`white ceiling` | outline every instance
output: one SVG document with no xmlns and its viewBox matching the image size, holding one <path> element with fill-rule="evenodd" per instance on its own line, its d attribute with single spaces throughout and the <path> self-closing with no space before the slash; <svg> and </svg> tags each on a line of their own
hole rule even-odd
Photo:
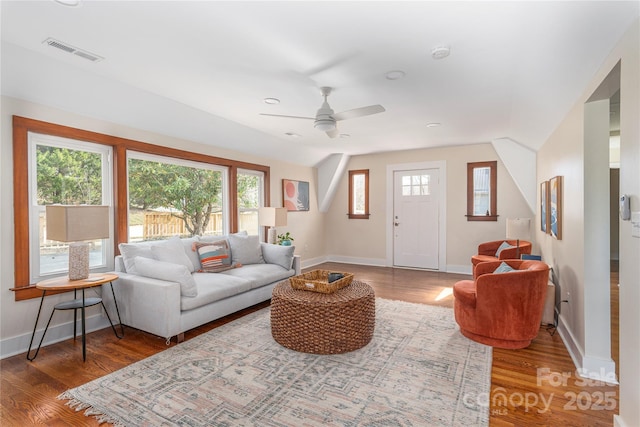
<svg viewBox="0 0 640 427">
<path fill-rule="evenodd" d="M 363 154 L 372 152 L 486 142 L 505 136 L 534 150 L 540 147 L 571 107 L 619 38 L 640 13 L 639 1 L 501 2 L 367 2 L 225 2 L 85 1 L 78 7 L 68 7 L 49 1 L 2 1 L 2 94 L 33 101 L 137 128 L 313 166 L 331 153 Z M 329 103 L 336 112 L 374 104 L 384 105 L 386 113 L 339 122 L 339 130 L 351 137 L 331 139 L 314 129 L 311 121 L 261 116 L 259 112 L 312 117 L 321 104 L 320 86 L 334 87 Z M 42 43 L 50 37 L 105 58 L 93 63 Z M 451 56 L 441 60 L 431 59 L 432 48 L 450 46 Z M 400 80 L 387 80 L 384 73 L 401 69 L 407 76 Z M 265 105 L 264 97 L 280 98 L 280 105 Z M 427 128 L 429 122 L 441 123 L 440 127 Z M 297 138 L 288 137 L 287 132 L 298 134 Z"/>
</svg>

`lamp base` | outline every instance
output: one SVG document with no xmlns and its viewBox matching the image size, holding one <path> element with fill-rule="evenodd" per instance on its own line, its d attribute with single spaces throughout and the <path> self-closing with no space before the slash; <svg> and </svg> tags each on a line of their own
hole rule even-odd
<svg viewBox="0 0 640 427">
<path fill-rule="evenodd" d="M 86 242 L 74 242 L 69 245 L 69 270 L 68 274 L 70 280 L 81 280 L 89 278 L 89 259 L 90 245 Z"/>
<path fill-rule="evenodd" d="M 268 237 L 267 242 L 271 244 L 276 244 L 277 232 L 275 227 L 270 227 L 268 230 Z"/>
</svg>

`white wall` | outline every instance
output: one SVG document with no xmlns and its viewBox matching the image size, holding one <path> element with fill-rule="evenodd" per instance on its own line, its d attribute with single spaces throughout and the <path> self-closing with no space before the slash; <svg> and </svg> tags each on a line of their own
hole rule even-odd
<svg viewBox="0 0 640 427">
<path fill-rule="evenodd" d="M 601 328 L 594 326 L 592 320 L 601 318 L 604 311 L 608 310 L 603 301 L 588 295 L 591 278 L 584 277 L 592 267 L 586 268 L 585 264 L 598 263 L 600 268 L 609 269 L 606 260 L 585 259 L 584 248 L 587 240 L 592 244 L 609 245 L 608 239 L 602 237 L 597 241 L 599 233 L 588 228 L 595 226 L 585 212 L 592 208 L 590 196 L 584 196 L 591 191 L 609 191 L 598 188 L 585 188 L 585 176 L 590 174 L 588 167 L 593 159 L 585 154 L 585 104 L 616 64 L 621 61 L 620 85 L 621 89 L 621 143 L 620 192 L 631 195 L 632 211 L 640 211 L 640 96 L 640 20 L 634 24 L 612 51 L 568 114 L 538 152 L 537 177 L 540 182 L 556 175 L 565 176 L 563 238 L 559 241 L 537 232 L 544 259 L 553 265 L 564 296 L 570 291 L 570 303 L 562 306 L 561 324 L 565 341 L 578 367 L 593 366 L 600 359 L 604 367 L 611 362 L 601 355 L 608 352 L 608 337 L 603 337 Z M 620 247 L 620 379 L 620 414 L 615 421 L 617 426 L 640 426 L 640 323 L 640 262 L 640 238 L 631 237 L 631 225 L 629 221 L 621 221 L 619 233 Z M 608 280 L 599 286 L 609 287 Z M 601 227 L 608 229 L 608 223 Z"/>
<path fill-rule="evenodd" d="M 14 284 L 13 174 L 12 151 L 12 116 L 16 115 L 155 144 L 226 158 L 270 166 L 271 176 L 271 201 L 273 206 L 282 206 L 282 178 L 310 181 L 310 212 L 290 212 L 287 226 L 279 228 L 279 232 L 290 231 L 295 238 L 296 252 L 304 258 L 320 258 L 325 254 L 324 237 L 324 216 L 318 212 L 316 192 L 316 170 L 312 168 L 254 156 L 140 130 L 104 121 L 89 118 L 14 98 L 2 97 L 1 106 L 0 177 L 0 198 L 2 208 L 0 212 L 0 251 L 3 255 L 0 259 L 0 357 L 25 351 L 28 345 L 38 308 L 39 299 L 15 302 L 14 293 L 9 290 Z M 47 342 L 68 338 L 72 335 L 71 312 L 57 312 L 52 322 L 53 327 L 47 334 Z M 90 309 L 89 329 L 98 329 L 105 326 L 105 321 L 99 313 L 98 306 Z M 54 304 L 70 299 L 68 295 L 56 295 L 46 298 L 42 316 L 48 316 Z M 42 329 L 47 320 L 41 318 Z"/>
<path fill-rule="evenodd" d="M 327 253 L 334 257 L 359 259 L 375 265 L 385 265 L 386 253 L 386 229 L 392 226 L 386 219 L 387 204 L 392 202 L 386 198 L 387 185 L 386 176 L 388 165 L 435 161 L 445 161 L 447 170 L 446 207 L 447 271 L 471 273 L 471 256 L 476 253 L 478 244 L 485 241 L 496 240 L 505 238 L 507 218 L 523 217 L 533 217 L 534 213 L 529 208 L 526 201 L 520 192 L 490 143 L 475 145 L 394 152 L 355 156 L 350 159 L 347 170 L 358 169 L 369 169 L 370 189 L 370 220 L 348 219 L 348 185 L 347 172 L 343 176 L 327 218 Z M 498 222 L 484 221 L 472 222 L 466 221 L 467 162 L 498 161 L 497 177 L 498 181 Z"/>
</svg>

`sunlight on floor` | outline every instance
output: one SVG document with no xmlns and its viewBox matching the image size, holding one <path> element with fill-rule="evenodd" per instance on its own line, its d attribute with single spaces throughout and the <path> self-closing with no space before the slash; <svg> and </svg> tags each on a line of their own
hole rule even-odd
<svg viewBox="0 0 640 427">
<path fill-rule="evenodd" d="M 443 288 L 439 295 L 436 297 L 435 301 L 440 301 L 452 295 L 453 293 L 453 289 L 451 288 Z"/>
</svg>

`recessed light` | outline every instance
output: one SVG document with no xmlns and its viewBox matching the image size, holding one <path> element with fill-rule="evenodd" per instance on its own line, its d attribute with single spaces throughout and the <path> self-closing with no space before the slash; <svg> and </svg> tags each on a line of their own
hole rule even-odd
<svg viewBox="0 0 640 427">
<path fill-rule="evenodd" d="M 404 71 L 398 70 L 392 70 L 394 71 L 390 71 L 385 74 L 385 78 L 389 80 L 398 80 L 404 78 L 406 74 Z"/>
<path fill-rule="evenodd" d="M 426 126 L 428 128 L 433 128 L 441 126 L 441 123 L 433 122 L 429 122 L 431 123 L 427 123 Z"/>
<path fill-rule="evenodd" d="M 264 99 L 264 103 L 272 105 L 281 103 L 280 102 L 280 100 L 276 98 L 273 98 L 269 97 Z"/>
<path fill-rule="evenodd" d="M 284 134 L 292 138 L 299 138 L 300 136 L 301 135 L 291 132 L 287 132 Z"/>
<path fill-rule="evenodd" d="M 349 134 L 343 133 L 338 135 L 340 136 L 338 137 L 343 138 L 350 138 L 351 135 Z"/>
<path fill-rule="evenodd" d="M 440 46 L 433 48 L 431 52 L 432 58 L 437 60 L 445 58 L 449 56 L 450 54 L 450 48 L 446 46 Z"/>
</svg>

